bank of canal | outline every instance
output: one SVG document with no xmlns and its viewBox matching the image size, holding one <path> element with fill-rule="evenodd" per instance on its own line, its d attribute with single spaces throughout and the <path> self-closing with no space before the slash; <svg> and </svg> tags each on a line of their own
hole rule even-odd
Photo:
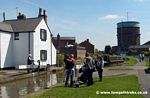
<svg viewBox="0 0 150 98">
<path fill-rule="evenodd" d="M 63 68 L 58 68 L 60 69 L 55 69 L 58 70 L 60 71 L 54 71 L 56 70 L 54 69 L 50 71 L 46 72 L 47 71 L 43 71 L 39 73 L 35 72 L 29 74 L 25 73 L 24 74 L 22 73 L 15 76 L 15 74 L 13 77 L 13 74 L 9 76 L 10 75 L 6 75 L 6 78 L 4 78 L 0 77 L 0 98 L 23 98 L 27 95 L 32 93 L 35 92 L 48 88 L 64 81 L 64 76 L 65 74 L 63 70 L 61 69 Z M 7 78 L 11 78 L 9 79 L 5 79 Z"/>
</svg>

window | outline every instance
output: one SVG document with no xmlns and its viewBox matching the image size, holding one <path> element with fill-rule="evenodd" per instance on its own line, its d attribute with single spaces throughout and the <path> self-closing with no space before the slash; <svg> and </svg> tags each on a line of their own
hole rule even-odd
<svg viewBox="0 0 150 98">
<path fill-rule="evenodd" d="M 14 40 L 19 40 L 19 33 L 14 33 Z"/>
<path fill-rule="evenodd" d="M 47 60 L 47 50 L 41 50 L 40 53 L 40 59 L 43 61 Z"/>
<path fill-rule="evenodd" d="M 47 39 L 47 31 L 44 29 L 40 29 L 40 37 L 42 41 L 46 41 Z"/>
</svg>

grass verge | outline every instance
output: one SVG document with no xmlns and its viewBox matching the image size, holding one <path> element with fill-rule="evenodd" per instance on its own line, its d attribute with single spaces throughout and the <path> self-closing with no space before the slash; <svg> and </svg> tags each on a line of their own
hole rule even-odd
<svg viewBox="0 0 150 98">
<path fill-rule="evenodd" d="M 96 78 L 95 77 L 94 82 L 95 80 L 94 85 L 88 87 L 84 86 L 79 88 L 71 88 L 67 87 L 67 88 L 63 85 L 52 88 L 44 92 L 27 97 L 29 98 L 144 98 L 144 96 L 143 95 L 139 95 L 133 94 L 134 95 L 128 94 L 120 94 L 122 95 L 116 94 L 96 94 L 96 91 L 100 92 L 104 92 L 119 91 L 119 92 L 124 91 L 141 91 L 140 88 L 137 77 L 133 75 L 129 75 L 131 76 L 126 76 L 108 77 L 104 77 L 103 82 L 98 82 L 98 78 Z"/>
<path fill-rule="evenodd" d="M 125 59 L 125 63 L 130 66 L 133 66 L 137 64 L 138 62 L 136 58 L 132 57 L 128 57 L 128 59 Z"/>
<path fill-rule="evenodd" d="M 145 60 L 145 66 L 150 67 L 149 62 L 149 60 Z"/>
</svg>

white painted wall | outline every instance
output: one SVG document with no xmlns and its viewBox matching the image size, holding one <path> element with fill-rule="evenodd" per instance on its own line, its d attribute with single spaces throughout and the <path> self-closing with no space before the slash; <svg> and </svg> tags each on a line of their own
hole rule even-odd
<svg viewBox="0 0 150 98">
<path fill-rule="evenodd" d="M 27 63 L 28 53 L 29 43 L 28 45 L 29 41 L 29 36 L 28 35 L 29 33 L 27 32 L 25 33 L 19 33 L 19 40 L 14 40 L 14 33 L 13 36 L 13 46 L 14 44 L 13 51 L 13 55 L 14 61 L 13 59 L 14 63 L 13 61 L 14 66 L 21 65 L 26 65 Z M 31 46 L 30 44 L 31 49 L 30 47 L 32 56 L 33 54 L 33 33 L 30 33 L 30 39 L 31 43 L 30 41 Z"/>
<path fill-rule="evenodd" d="M 53 44 L 52 42 L 52 63 L 53 65 L 56 64 L 57 56 L 56 58 L 57 54 L 57 51 L 54 45 Z"/>
<path fill-rule="evenodd" d="M 1 61 L 0 68 L 11 67 L 13 67 L 13 62 L 12 64 L 13 61 L 12 57 L 13 59 L 13 51 L 12 53 L 13 49 L 12 36 L 13 33 L 1 32 L 0 33 L 0 56 L 1 54 L 0 58 L 1 56 L 0 61 Z"/>
<path fill-rule="evenodd" d="M 35 30 L 35 33 L 33 33 L 33 40 L 34 44 L 33 47 L 34 51 L 33 52 L 34 56 L 34 60 L 40 60 L 40 50 L 47 50 L 47 61 L 45 62 L 41 62 L 41 65 L 50 64 L 51 64 L 51 41 L 50 32 L 44 20 L 43 18 Z M 40 29 L 44 29 L 47 30 L 47 40 L 45 41 L 41 41 L 40 36 Z M 56 64 L 56 50 L 54 46 L 52 44 L 52 64 Z"/>
</svg>

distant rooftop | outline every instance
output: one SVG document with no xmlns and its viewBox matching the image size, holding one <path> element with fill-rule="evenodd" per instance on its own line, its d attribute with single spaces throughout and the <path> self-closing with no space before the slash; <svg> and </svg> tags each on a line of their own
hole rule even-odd
<svg viewBox="0 0 150 98">
<path fill-rule="evenodd" d="M 128 48 L 150 48 L 150 45 L 133 45 Z"/>
<path fill-rule="evenodd" d="M 150 45 L 150 41 L 147 42 L 142 45 Z"/>
<path fill-rule="evenodd" d="M 75 40 L 75 37 L 60 37 L 60 40 Z M 54 40 L 57 40 L 57 37 L 53 37 Z"/>
</svg>

